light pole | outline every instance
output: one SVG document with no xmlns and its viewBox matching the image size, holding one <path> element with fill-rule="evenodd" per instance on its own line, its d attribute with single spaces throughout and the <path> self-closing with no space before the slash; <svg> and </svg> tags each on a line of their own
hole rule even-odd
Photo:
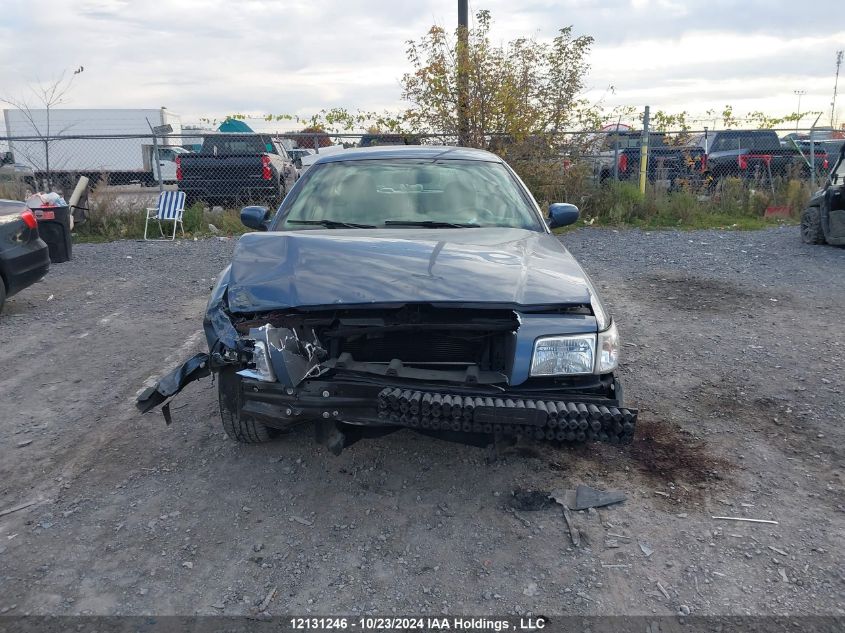
<svg viewBox="0 0 845 633">
<path fill-rule="evenodd" d="M 801 108 L 801 100 L 802 96 L 806 94 L 806 90 L 794 90 L 794 94 L 798 97 L 798 106 L 797 111 L 796 128 L 796 132 L 798 131 L 799 127 Z"/>
</svg>

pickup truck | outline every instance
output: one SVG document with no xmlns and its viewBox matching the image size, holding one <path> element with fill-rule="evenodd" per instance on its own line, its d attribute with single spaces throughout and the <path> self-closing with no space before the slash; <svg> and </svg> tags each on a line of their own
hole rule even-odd
<svg viewBox="0 0 845 633">
<path fill-rule="evenodd" d="M 702 134 L 693 140 L 692 147 L 703 150 L 706 156 L 702 171 L 716 180 L 727 177 L 750 178 L 786 177 L 793 175 L 808 177 L 810 173 L 809 160 L 809 152 L 805 152 L 803 157 L 795 148 L 782 147 L 775 130 L 724 130 Z M 818 173 L 826 169 L 827 153 L 818 149 L 813 158 Z"/>
<path fill-rule="evenodd" d="M 298 177 L 298 173 L 285 147 L 271 136 L 259 134 L 224 134 L 205 135 L 201 151 L 195 154 L 184 154 L 177 157 L 176 178 L 179 190 L 186 193 L 186 207 L 201 200 L 210 204 L 229 206 L 238 204 L 261 203 L 271 207 L 277 207 Z"/>
<path fill-rule="evenodd" d="M 602 183 L 617 176 L 620 181 L 639 180 L 641 144 L 642 134 L 638 131 L 621 131 L 601 136 L 591 153 L 595 177 Z M 647 169 L 649 182 L 668 181 L 670 188 L 674 188 L 680 180 L 689 180 L 698 177 L 704 157 L 704 151 L 697 147 L 668 145 L 663 133 L 651 133 L 649 139 L 649 159 Z"/>
</svg>

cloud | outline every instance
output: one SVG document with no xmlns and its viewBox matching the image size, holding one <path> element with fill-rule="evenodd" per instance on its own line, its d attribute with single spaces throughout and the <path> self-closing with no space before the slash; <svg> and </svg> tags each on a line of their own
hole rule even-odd
<svg viewBox="0 0 845 633">
<path fill-rule="evenodd" d="M 283 0 L 160 0 L 149 5 L 129 0 L 5 0 L 0 33 L 0 56 L 13 62 L 0 66 L 0 94 L 20 97 L 36 79 L 46 80 L 69 68 L 84 64 L 85 72 L 77 78 L 68 107 L 166 107 L 182 114 L 186 123 L 233 112 L 306 114 L 332 105 L 373 110 L 401 106 L 399 79 L 406 70 L 405 41 L 421 37 L 433 21 L 450 26 L 456 21 L 454 0 L 419 0 L 410 4 L 388 0 Z M 813 3 L 812 11 L 783 0 L 684 2 L 677 0 L 529 0 L 519 3 L 494 0 L 471 3 L 471 11 L 489 7 L 494 16 L 494 37 L 498 42 L 524 35 L 550 39 L 560 27 L 573 24 L 576 32 L 595 36 L 588 94 L 597 100 L 611 84 L 616 89 L 606 102 L 695 112 L 729 103 L 776 114 L 794 110 L 794 89 L 807 90 L 803 108 L 820 109 L 830 103 L 835 49 L 845 47 L 845 30 L 829 16 L 838 14 L 838 3 L 828 0 Z"/>
</svg>

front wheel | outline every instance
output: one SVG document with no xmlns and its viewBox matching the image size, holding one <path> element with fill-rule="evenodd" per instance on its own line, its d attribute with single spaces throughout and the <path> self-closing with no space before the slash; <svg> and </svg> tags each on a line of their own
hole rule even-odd
<svg viewBox="0 0 845 633">
<path fill-rule="evenodd" d="M 804 210 L 801 219 L 801 235 L 803 243 L 812 244 L 823 244 L 825 241 L 821 223 L 821 216 L 819 207 L 811 206 Z"/>
<path fill-rule="evenodd" d="M 270 441 L 273 437 L 272 429 L 251 417 L 242 415 L 241 408 L 241 379 L 233 370 L 220 371 L 218 383 L 218 395 L 221 419 L 225 431 L 229 437 L 239 442 L 250 444 L 264 443 Z"/>
</svg>

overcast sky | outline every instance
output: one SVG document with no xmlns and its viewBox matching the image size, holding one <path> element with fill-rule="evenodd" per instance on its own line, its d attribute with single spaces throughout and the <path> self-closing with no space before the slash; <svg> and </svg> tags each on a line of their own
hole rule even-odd
<svg viewBox="0 0 845 633">
<path fill-rule="evenodd" d="M 56 76 L 63 70 L 84 66 L 65 107 L 166 107 L 182 115 L 183 123 L 196 123 L 201 117 L 220 118 L 231 112 L 307 114 L 331 106 L 380 110 L 401 106 L 399 78 L 408 68 L 404 53 L 406 40 L 420 38 L 433 22 L 452 28 L 456 20 L 456 0 L 116 0 L 0 0 L 0 96 L 25 96 L 28 84 Z M 524 35 L 550 39 L 558 28 L 572 23 L 576 33 L 595 37 L 586 95 L 595 100 L 607 94 L 606 103 L 704 114 L 707 109 L 732 104 L 738 114 L 759 109 L 776 116 L 797 110 L 796 90 L 804 90 L 801 111 L 824 110 L 821 122 L 828 123 L 837 49 L 845 48 L 841 0 L 822 0 L 800 3 L 793 0 L 548 0 L 476 0 L 470 3 L 471 13 L 483 8 L 492 10 L 496 41 Z M 838 112 L 845 116 L 845 95 L 840 94 Z"/>
</svg>

